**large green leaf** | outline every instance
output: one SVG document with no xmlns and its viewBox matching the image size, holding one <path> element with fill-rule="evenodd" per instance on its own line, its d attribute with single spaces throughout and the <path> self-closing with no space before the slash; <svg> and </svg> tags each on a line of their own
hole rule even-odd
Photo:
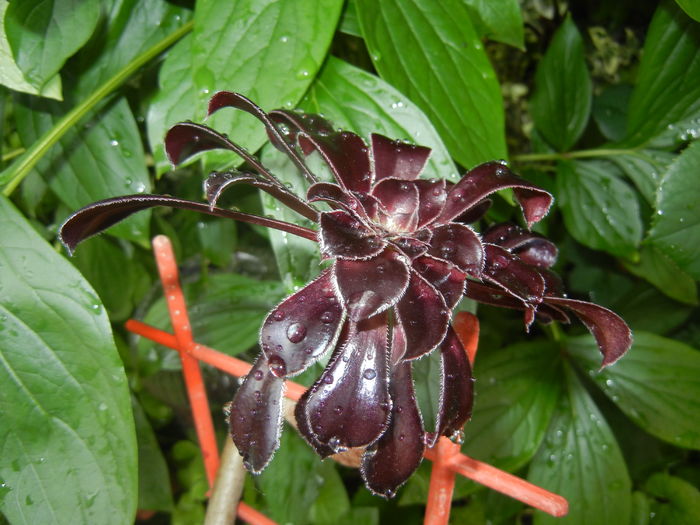
<svg viewBox="0 0 700 525">
<path fill-rule="evenodd" d="M 563 161 L 558 164 L 557 173 L 557 196 L 567 229 L 576 240 L 589 247 L 623 257 L 633 257 L 642 237 L 642 226 L 637 195 L 619 176 L 619 171 L 614 165 L 601 161 Z"/>
<path fill-rule="evenodd" d="M 223 3 L 215 0 L 201 0 L 196 3 L 195 26 L 188 50 L 184 43 L 166 59 L 160 81 L 161 89 L 150 108 L 148 122 L 151 145 L 158 161 L 164 162 L 161 140 L 167 129 L 178 121 L 190 119 L 200 121 L 205 117 L 208 99 L 218 90 L 228 90 L 242 93 L 267 110 L 282 107 L 294 107 L 312 82 L 324 59 L 341 12 L 341 0 L 263 0 L 237 0 Z M 229 134 L 231 138 L 252 151 L 256 150 L 267 140 L 264 128 L 257 120 L 240 111 L 226 110 L 208 120 L 209 125 Z M 179 83 L 172 93 L 164 91 Z"/>
<path fill-rule="evenodd" d="M 650 507 L 652 519 L 650 521 L 650 525 L 692 525 L 696 524 L 700 515 L 700 490 L 683 479 L 663 473 L 658 473 L 651 476 L 644 486 L 645 490 L 653 496 Z"/>
<path fill-rule="evenodd" d="M 660 439 L 681 447 L 700 449 L 700 431 L 698 424 L 700 417 L 700 352 L 680 342 L 644 332 L 634 332 L 635 341 L 632 348 L 626 356 L 613 366 L 596 373 L 599 367 L 595 355 L 596 344 L 591 337 L 572 338 L 567 341 L 567 347 L 581 365 L 594 375 L 594 379 L 615 404 L 642 428 Z"/>
<path fill-rule="evenodd" d="M 41 91 L 51 78 L 58 73 L 67 58 L 74 54 L 90 38 L 99 20 L 101 9 L 99 0 L 37 0 L 32 2 L 22 1 L 10 2 L 4 21 L 5 30 L 17 64 L 30 84 Z"/>
<path fill-rule="evenodd" d="M 626 144 L 637 145 L 651 142 L 665 146 L 696 137 L 700 134 L 700 25 L 691 19 L 672 2 L 666 1 L 659 6 L 649 26 L 640 65 L 637 82 L 630 101 Z"/>
<path fill-rule="evenodd" d="M 635 263 L 625 263 L 625 267 L 632 273 L 645 279 L 671 298 L 684 303 L 694 305 L 698 304 L 697 286 L 693 278 L 684 272 L 662 251 L 652 245 L 643 245 L 640 251 L 639 261 Z"/>
<path fill-rule="evenodd" d="M 95 201 L 113 196 L 148 192 L 151 187 L 137 124 L 125 99 L 120 98 L 108 106 L 105 110 L 90 121 L 67 132 L 60 142 L 47 153 L 35 169 L 49 183 L 52 190 L 69 209 L 74 210 Z M 30 145 L 52 127 L 61 117 L 62 105 L 33 99 L 23 98 L 16 108 L 18 130 L 24 144 Z M 141 213 L 114 227 L 110 232 L 121 237 L 147 244 L 149 235 L 148 225 L 150 212 Z"/>
<path fill-rule="evenodd" d="M 466 5 L 460 0 L 437 2 L 430 0 L 389 0 L 378 2 L 371 0 L 357 0 L 358 14 L 363 34 L 375 67 L 382 77 L 419 106 L 433 122 L 453 157 L 465 167 L 470 168 L 482 162 L 506 157 L 503 104 L 499 84 L 480 40 L 472 25 Z"/>
<path fill-rule="evenodd" d="M 584 56 L 583 43 L 580 33 L 569 15 L 555 34 L 544 57 L 538 64 L 535 80 L 535 89 L 531 102 L 532 117 L 538 130 L 550 144 L 559 151 L 567 151 L 574 145 L 583 132 L 590 116 L 592 101 L 592 85 Z"/>
<path fill-rule="evenodd" d="M 538 449 L 547 429 L 559 395 L 561 370 L 557 344 L 540 341 L 533 341 L 512 346 L 497 352 L 486 353 L 477 360 L 475 375 L 477 379 L 474 411 L 472 419 L 465 428 L 467 435 L 464 449 L 468 455 L 510 471 L 514 471 L 529 461 Z"/>
<path fill-rule="evenodd" d="M 646 149 L 648 150 L 639 150 L 629 154 L 609 156 L 607 159 L 617 165 L 632 182 L 642 195 L 649 205 L 653 205 L 656 199 L 656 193 L 661 180 L 671 162 L 677 157 L 674 153 L 658 150 Z"/>
<path fill-rule="evenodd" d="M 676 0 L 676 3 L 685 11 L 688 16 L 692 17 L 696 21 L 700 22 L 700 5 L 697 1 L 693 0 Z"/>
<path fill-rule="evenodd" d="M 458 180 L 457 170 L 444 144 L 430 121 L 419 108 L 389 84 L 378 77 L 331 56 L 326 63 L 301 105 L 305 111 L 323 114 L 337 127 L 355 132 L 367 140 L 372 132 L 380 133 L 392 138 L 402 139 L 432 148 L 432 152 L 423 176 Z"/>
<path fill-rule="evenodd" d="M 524 51 L 524 35 L 523 18 L 518 0 L 465 0 L 471 17 L 477 32 L 483 37 L 511 45 Z"/>
<path fill-rule="evenodd" d="M 313 523 L 317 525 L 336 525 L 340 519 L 350 511 L 350 503 L 348 495 L 342 479 L 339 474 L 335 463 L 328 461 L 324 461 L 319 470 L 323 480 L 319 489 L 318 497 L 311 507 L 310 512 L 310 517 Z"/>
<path fill-rule="evenodd" d="M 1 509 L 11 523 L 122 524 L 134 521 L 137 494 L 137 451 L 127 381 L 112 338 L 107 317 L 96 295 L 79 273 L 47 244 L 5 198 L 0 198 L 0 342 L 0 437 L 0 447 L 4 460 L 0 463 Z"/>
<path fill-rule="evenodd" d="M 614 436 L 599 410 L 568 363 L 565 367 L 566 390 L 555 413 L 543 444 L 531 464 L 528 476 L 529 481 L 565 497 L 569 503 L 569 514 L 563 518 L 555 518 L 540 511 L 535 512 L 535 525 L 550 524 L 570 525 L 607 524 L 628 524 L 631 502 L 630 491 L 631 485 L 625 462 Z"/>
<path fill-rule="evenodd" d="M 700 187 L 697 169 L 700 164 L 700 142 L 694 142 L 672 163 L 662 180 L 658 189 L 655 207 L 656 211 L 648 237 L 649 242 L 676 262 L 680 268 L 696 279 L 700 279 L 700 205 Z"/>
</svg>

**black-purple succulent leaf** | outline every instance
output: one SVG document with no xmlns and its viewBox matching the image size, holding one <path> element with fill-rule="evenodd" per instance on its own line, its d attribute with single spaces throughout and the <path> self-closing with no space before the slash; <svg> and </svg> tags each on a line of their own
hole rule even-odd
<svg viewBox="0 0 700 525">
<path fill-rule="evenodd" d="M 318 212 L 305 201 L 298 197 L 281 184 L 274 184 L 254 174 L 236 171 L 228 172 L 214 172 L 209 175 L 204 184 L 204 188 L 207 199 L 212 208 L 215 206 L 222 193 L 231 186 L 240 183 L 246 183 L 264 191 L 272 196 L 280 202 L 301 215 L 315 222 L 318 222 Z"/>
<path fill-rule="evenodd" d="M 327 136 L 337 132 L 329 121 L 318 115 L 302 113 L 288 110 L 273 110 L 268 115 L 277 125 L 278 128 L 283 135 L 288 138 L 288 144 L 298 144 L 298 134 L 301 132 L 314 135 Z M 306 143 L 302 149 L 303 155 L 308 155 L 314 151 L 315 147 L 311 144 Z"/>
<path fill-rule="evenodd" d="M 303 371 L 319 359 L 325 352 L 334 347 L 344 320 L 344 313 L 342 305 L 335 293 L 331 271 L 327 269 L 314 281 L 285 299 L 270 312 L 263 323 L 260 335 L 260 345 L 270 364 L 274 364 L 273 373 L 281 377 L 291 377 Z"/>
<path fill-rule="evenodd" d="M 616 314 L 608 309 L 593 303 L 561 297 L 547 296 L 544 303 L 552 306 L 564 308 L 573 312 L 593 335 L 603 356 L 601 368 L 608 366 L 616 362 L 630 347 L 632 343 L 632 334 L 626 323 Z"/>
<path fill-rule="evenodd" d="M 538 307 L 536 316 L 539 321 L 545 324 L 551 323 L 553 320 L 564 324 L 570 324 L 570 318 L 563 309 L 550 304 L 541 303 Z"/>
<path fill-rule="evenodd" d="M 414 259 L 426 253 L 430 246 L 429 242 L 422 241 L 412 236 L 401 236 L 392 240 L 391 243 L 402 251 L 407 256 L 412 259 Z"/>
<path fill-rule="evenodd" d="M 468 224 L 474 223 L 481 219 L 489 210 L 492 204 L 492 199 L 484 199 L 465 212 L 453 219 L 453 222 Z"/>
<path fill-rule="evenodd" d="M 337 184 L 325 182 L 321 182 L 311 185 L 308 190 L 306 197 L 309 202 L 327 202 L 333 207 L 338 208 L 342 208 L 352 214 L 357 215 L 366 222 L 370 220 L 366 213 L 361 201 L 351 192 L 347 192 Z"/>
<path fill-rule="evenodd" d="M 396 178 L 406 180 L 416 180 L 425 166 L 432 150 L 426 147 L 409 144 L 401 141 L 393 140 L 382 135 L 373 133 L 371 137 L 371 143 L 375 177 L 375 182 L 388 178 Z"/>
<path fill-rule="evenodd" d="M 453 264 L 470 276 L 479 278 L 483 272 L 485 259 L 483 246 L 478 234 L 468 226 L 463 224 L 452 223 L 434 228 L 431 240 L 431 248 L 428 253 L 434 257 L 442 259 Z"/>
<path fill-rule="evenodd" d="M 523 262 L 539 268 L 549 268 L 555 263 L 558 256 L 558 250 L 556 245 L 543 236 L 536 233 L 525 230 L 514 224 L 506 223 L 502 223 L 492 227 L 482 236 L 482 240 L 486 243 L 496 244 L 517 255 Z"/>
<path fill-rule="evenodd" d="M 351 192 L 360 203 L 365 212 L 364 214 L 374 222 L 380 224 L 386 221 L 386 215 L 388 213 L 378 199 L 368 193 L 360 192 Z"/>
<path fill-rule="evenodd" d="M 433 286 L 441 294 L 445 301 L 447 308 L 451 310 L 458 304 L 465 292 L 466 278 L 466 274 L 449 262 L 426 255 L 415 259 L 413 263 L 413 268 Z"/>
<path fill-rule="evenodd" d="M 446 201 L 447 192 L 446 187 L 446 181 L 442 179 L 423 180 L 414 181 L 419 193 L 418 221 L 416 229 L 425 227 L 434 221 L 441 213 Z"/>
<path fill-rule="evenodd" d="M 409 360 L 419 358 L 436 348 L 445 337 L 449 324 L 451 312 L 447 307 L 445 300 L 441 294 L 425 279 L 415 271 L 411 271 L 409 286 L 403 296 L 396 305 L 397 318 L 406 336 L 406 348 L 404 359 Z"/>
<path fill-rule="evenodd" d="M 325 371 L 312 387 L 305 407 L 309 427 L 314 439 L 338 452 L 354 447 L 366 446 L 376 441 L 387 430 L 392 405 L 389 393 L 388 352 L 388 322 L 386 313 L 355 323 L 347 323 L 345 331 Z"/>
<path fill-rule="evenodd" d="M 356 215 L 343 210 L 336 210 L 328 212 L 321 212 L 320 217 L 319 239 L 321 254 L 327 258 L 362 259 L 367 259 L 379 255 L 385 248 L 386 242 L 376 235 L 375 231 L 368 226 Z"/>
<path fill-rule="evenodd" d="M 378 255 L 368 260 L 354 260 L 338 259 L 333 266 L 335 281 L 350 319 L 356 322 L 374 316 L 387 310 L 398 302 L 404 294 L 409 284 L 409 261 L 404 255 L 388 247 Z"/>
<path fill-rule="evenodd" d="M 437 222 L 447 223 L 466 212 L 477 203 L 496 191 L 512 187 L 515 196 L 523 211 L 528 227 L 542 219 L 546 215 L 553 200 L 551 194 L 516 175 L 506 166 L 499 162 L 489 162 L 480 165 L 466 173 L 459 182 L 450 188 L 445 206 Z"/>
<path fill-rule="evenodd" d="M 557 274 L 547 268 L 538 268 L 539 273 L 541 274 L 545 282 L 545 296 L 552 295 L 562 297 L 566 297 L 566 294 L 562 280 Z"/>
<path fill-rule="evenodd" d="M 80 242 L 107 229 L 137 212 L 159 206 L 187 209 L 214 216 L 231 219 L 281 230 L 311 240 L 316 240 L 317 236 L 316 232 L 307 228 L 282 221 L 250 214 L 228 210 L 216 207 L 212 208 L 206 204 L 167 196 L 142 194 L 135 194 L 107 199 L 93 203 L 75 212 L 64 222 L 59 231 L 59 238 L 71 253 Z"/>
<path fill-rule="evenodd" d="M 391 371 L 390 391 L 392 406 L 389 426 L 376 443 L 367 448 L 361 463 L 361 474 L 369 490 L 386 498 L 393 497 L 398 489 L 415 471 L 421 463 L 425 449 L 422 419 L 417 404 L 411 374 L 411 362 L 401 362 Z"/>
<path fill-rule="evenodd" d="M 307 406 L 309 398 L 311 395 L 314 387 L 307 389 L 296 404 L 294 413 L 298 431 L 305 440 L 315 451 L 323 460 L 337 452 L 328 445 L 320 442 L 312 431 L 310 425 L 307 415 Z"/>
<path fill-rule="evenodd" d="M 282 398 L 284 391 L 284 380 L 272 373 L 266 356 L 261 353 L 233 398 L 229 416 L 229 428 L 232 439 L 242 457 L 246 469 L 253 473 L 260 473 L 268 464 L 279 445 L 279 440 L 282 424 Z"/>
<path fill-rule="evenodd" d="M 460 432 L 462 428 L 471 416 L 473 401 L 473 386 L 474 380 L 467 354 L 454 329 L 450 326 L 444 339 L 440 345 L 441 367 L 441 387 L 438 412 L 435 432 L 426 433 L 426 445 L 432 447 L 441 435 L 451 437 Z"/>
<path fill-rule="evenodd" d="M 497 245 L 485 243 L 484 248 L 486 256 L 486 261 L 484 271 L 484 279 L 501 287 L 526 303 L 534 305 L 541 303 L 545 293 L 545 281 L 541 274 L 536 268 L 524 263 L 515 255 Z"/>
<path fill-rule="evenodd" d="M 379 200 L 387 214 L 380 224 L 387 230 L 394 233 L 409 232 L 416 230 L 419 216 L 419 192 L 415 183 L 395 178 L 387 178 L 378 182 L 372 189 L 372 195 Z"/>
<path fill-rule="evenodd" d="M 316 178 L 306 165 L 301 157 L 295 150 L 293 146 L 289 144 L 285 137 L 267 113 L 249 99 L 238 93 L 225 91 L 218 92 L 210 99 L 207 116 L 209 116 L 223 108 L 230 107 L 242 110 L 254 116 L 264 124 L 272 144 L 287 155 L 301 171 L 310 183 L 316 182 Z"/>
</svg>

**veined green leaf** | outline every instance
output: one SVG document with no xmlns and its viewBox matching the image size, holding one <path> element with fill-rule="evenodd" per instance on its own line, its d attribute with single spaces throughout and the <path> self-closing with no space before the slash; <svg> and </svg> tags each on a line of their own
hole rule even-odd
<svg viewBox="0 0 700 525">
<path fill-rule="evenodd" d="M 555 413 L 543 444 L 531 464 L 528 476 L 528 481 L 565 497 L 569 503 L 569 512 L 564 518 L 556 518 L 539 511 L 535 512 L 534 525 L 554 524 L 567 525 L 616 523 L 623 524 L 629 522 L 631 501 L 630 493 L 631 483 L 621 451 L 607 423 L 571 367 L 566 363 L 565 368 L 566 390 Z"/>
<path fill-rule="evenodd" d="M 524 51 L 524 35 L 523 18 L 518 0 L 465 0 L 472 20 L 476 29 L 480 36 L 510 45 Z"/>
<path fill-rule="evenodd" d="M 5 460 L 0 463 L 0 508 L 11 523 L 30 523 L 83 524 L 100 523 L 121 525 L 133 521 L 137 497 L 137 460 L 136 441 L 126 377 L 111 335 L 108 319 L 96 295 L 79 273 L 50 247 L 4 197 L 0 197 L 0 314 L 0 425 L 0 449 Z"/>
<path fill-rule="evenodd" d="M 672 2 L 666 1 L 659 6 L 649 26 L 640 64 L 637 82 L 630 101 L 626 145 L 642 145 L 655 139 L 650 145 L 669 146 L 700 136 L 700 25 L 691 19 Z"/>
<path fill-rule="evenodd" d="M 582 37 L 569 15 L 555 34 L 545 55 L 539 63 L 536 71 L 535 88 L 531 102 L 532 116 L 537 128 L 547 141 L 558 151 L 568 151 L 576 142 L 584 131 L 590 115 L 592 102 L 592 85 L 589 73 L 585 62 Z"/>
<path fill-rule="evenodd" d="M 379 133 L 392 138 L 405 140 L 432 148 L 432 152 L 423 176 L 428 177 L 445 178 L 455 181 L 459 179 L 456 168 L 444 144 L 430 121 L 419 108 L 389 84 L 378 77 L 331 56 L 300 106 L 306 111 L 323 114 L 337 127 L 355 132 L 368 142 L 371 132 Z"/>
<path fill-rule="evenodd" d="M 640 257 L 638 262 L 634 263 L 625 262 L 625 267 L 632 273 L 645 279 L 671 298 L 690 305 L 698 305 L 697 287 L 694 279 L 684 272 L 662 251 L 652 245 L 643 245 L 640 251 Z"/>
<path fill-rule="evenodd" d="M 645 485 L 645 490 L 653 496 L 650 506 L 652 518 L 651 525 L 694 525 L 700 515 L 700 491 L 695 487 L 683 479 L 663 473 L 656 473 L 648 479 Z"/>
<path fill-rule="evenodd" d="M 656 193 L 662 178 L 671 162 L 676 158 L 675 154 L 669 152 L 657 150 L 643 149 L 628 154 L 608 156 L 607 159 L 617 165 L 632 182 L 649 204 L 653 206 L 656 199 Z"/>
<path fill-rule="evenodd" d="M 591 337 L 580 337 L 567 340 L 567 348 L 580 364 L 593 375 L 594 379 L 613 402 L 644 430 L 665 441 L 681 447 L 700 449 L 700 431 L 697 424 L 700 419 L 700 352 L 682 343 L 645 332 L 635 332 L 633 347 L 624 358 L 614 365 L 596 373 L 599 367 L 595 359 L 595 343 Z"/>
<path fill-rule="evenodd" d="M 577 241 L 594 249 L 604 250 L 614 255 L 625 257 L 633 257 L 642 238 L 642 225 L 637 196 L 630 186 L 620 178 L 618 169 L 612 164 L 601 161 L 561 161 L 557 168 L 557 198 L 568 230 Z"/>
<path fill-rule="evenodd" d="M 478 378 L 475 388 L 476 393 L 473 417 L 465 429 L 467 436 L 464 447 L 465 453 L 473 457 L 509 471 L 514 471 L 528 462 L 538 449 L 547 429 L 561 390 L 561 369 L 557 345 L 551 342 L 535 341 L 508 347 L 497 352 L 486 353 L 477 360 L 474 376 Z"/>
<path fill-rule="evenodd" d="M 680 268 L 696 279 L 700 279 L 700 205 L 700 184 L 698 184 L 697 168 L 700 164 L 700 142 L 694 142 L 671 164 L 663 178 L 657 192 L 655 207 L 656 211 L 648 237 L 649 242 L 676 262 Z"/>
<path fill-rule="evenodd" d="M 97 26 L 101 11 L 101 3 L 97 0 L 36 0 L 31 2 L 21 1 L 10 2 L 4 20 L 5 31 L 18 67 L 24 74 L 25 79 L 36 89 L 43 90 L 47 84 L 59 71 L 66 60 L 85 44 Z"/>
<path fill-rule="evenodd" d="M 419 106 L 433 122 L 453 157 L 467 169 L 488 160 L 507 158 L 504 133 L 504 110 L 498 81 L 480 40 L 472 25 L 466 5 L 460 0 L 437 2 L 430 0 L 389 0 L 378 2 L 371 0 L 357 0 L 357 7 L 361 28 L 375 67 L 382 77 Z"/>
</svg>

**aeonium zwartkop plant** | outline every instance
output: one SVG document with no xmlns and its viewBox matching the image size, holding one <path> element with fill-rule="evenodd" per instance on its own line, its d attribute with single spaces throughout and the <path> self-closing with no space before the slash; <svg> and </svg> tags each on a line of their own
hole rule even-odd
<svg viewBox="0 0 700 525">
<path fill-rule="evenodd" d="M 175 125 L 167 134 L 164 146 L 174 165 L 202 151 L 223 147 L 241 155 L 250 171 L 214 172 L 204 184 L 209 205 L 166 196 L 134 195 L 99 201 L 76 212 L 61 228 L 61 239 L 71 251 L 82 240 L 141 210 L 159 205 L 184 208 L 282 230 L 318 242 L 323 259 L 333 261 L 314 281 L 282 301 L 265 319 L 260 334 L 261 353 L 233 399 L 229 419 L 231 435 L 249 470 L 257 474 L 267 466 L 280 441 L 284 379 L 300 373 L 328 352 L 333 352 L 322 375 L 297 403 L 295 414 L 300 433 L 322 457 L 353 447 L 365 447 L 360 470 L 368 488 L 389 497 L 418 467 L 426 446 L 432 446 L 441 435 L 457 436 L 472 412 L 473 373 L 465 351 L 450 323 L 452 311 L 464 295 L 484 303 L 522 310 L 527 328 L 535 320 L 569 322 L 568 312 L 573 312 L 593 334 L 603 355 L 603 367 L 614 362 L 631 346 L 631 331 L 615 313 L 594 304 L 565 297 L 559 278 L 549 270 L 558 255 L 554 243 L 515 224 L 496 225 L 480 236 L 468 224 L 478 220 L 490 206 L 489 194 L 511 187 L 529 227 L 547 214 L 553 196 L 512 173 L 502 162 L 485 163 L 466 173 L 458 183 L 418 178 L 428 159 L 430 148 L 406 144 L 373 133 L 369 146 L 356 134 L 336 130 L 320 116 L 278 110 L 266 113 L 239 93 L 219 92 L 210 101 L 209 114 L 230 106 L 255 115 L 266 127 L 271 142 L 296 164 L 310 184 L 305 200 L 291 192 L 255 158 L 225 136 L 205 126 L 188 122 Z M 215 206 L 223 190 L 236 183 L 248 183 L 266 192 L 319 226 L 317 230 Z M 413 390 L 412 362 L 434 350 L 441 352 L 441 397 L 435 429 L 425 430 Z M 337 182 L 320 182 L 303 161 L 314 150 L 323 156 Z M 325 202 L 327 211 L 317 211 L 316 202 Z"/>
</svg>

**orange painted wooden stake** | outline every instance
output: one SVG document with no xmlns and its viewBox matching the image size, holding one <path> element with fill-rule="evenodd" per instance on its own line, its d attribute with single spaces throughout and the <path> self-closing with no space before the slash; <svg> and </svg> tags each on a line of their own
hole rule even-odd
<svg viewBox="0 0 700 525">
<path fill-rule="evenodd" d="M 237 377 L 245 376 L 251 368 L 250 364 L 207 347 L 194 341 L 184 298 L 179 281 L 177 266 L 169 239 L 164 236 L 158 236 L 152 241 L 160 276 L 163 285 L 174 333 L 168 333 L 136 320 L 128 320 L 125 327 L 130 331 L 178 351 L 181 358 L 185 383 L 192 410 L 195 427 L 202 452 L 208 480 L 211 488 L 219 465 L 219 456 L 211 415 L 198 361 L 204 362 Z M 424 523 L 430 525 L 443 525 L 448 523 L 455 478 L 455 474 L 459 474 L 557 517 L 565 515 L 568 510 L 568 502 L 563 498 L 492 466 L 461 454 L 459 446 L 443 436 L 432 449 L 426 450 L 425 457 L 434 462 Z M 453 325 L 472 365 L 476 354 L 479 335 L 478 318 L 466 312 L 460 312 L 454 318 Z M 253 525 L 274 525 L 274 521 L 241 502 L 236 510 L 239 518 Z M 295 401 L 299 399 L 307 387 L 287 380 L 285 396 Z"/>
</svg>

